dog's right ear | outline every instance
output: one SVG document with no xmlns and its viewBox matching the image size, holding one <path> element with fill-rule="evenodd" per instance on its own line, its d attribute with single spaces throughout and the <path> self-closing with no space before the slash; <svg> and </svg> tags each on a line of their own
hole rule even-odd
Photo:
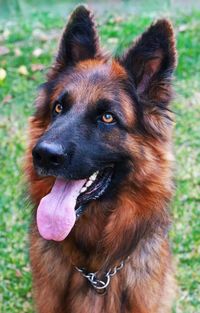
<svg viewBox="0 0 200 313">
<path fill-rule="evenodd" d="M 63 33 L 60 44 L 54 67 L 58 73 L 68 66 L 72 66 L 78 62 L 81 61 L 94 58 L 100 56 L 99 41 L 94 21 L 93 20 L 93 16 L 89 10 L 83 5 L 79 5 L 74 11 L 70 17 L 69 21 Z"/>
</svg>

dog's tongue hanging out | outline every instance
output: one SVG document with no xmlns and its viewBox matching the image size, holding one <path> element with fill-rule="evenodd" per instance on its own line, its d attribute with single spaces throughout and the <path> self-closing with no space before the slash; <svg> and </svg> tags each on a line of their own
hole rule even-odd
<svg viewBox="0 0 200 313">
<path fill-rule="evenodd" d="M 75 207 L 77 198 L 81 189 L 86 181 L 87 180 L 74 180 L 66 181 L 57 178 L 50 193 L 43 198 L 40 202 L 37 212 L 37 223 L 39 232 L 44 239 L 57 241 L 61 241 L 65 239 L 71 230 L 75 223 L 76 218 Z"/>
</svg>

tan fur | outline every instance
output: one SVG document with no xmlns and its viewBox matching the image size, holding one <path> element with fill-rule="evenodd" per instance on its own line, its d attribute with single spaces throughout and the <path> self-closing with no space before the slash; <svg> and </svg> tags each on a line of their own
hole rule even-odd
<svg viewBox="0 0 200 313">
<path fill-rule="evenodd" d="M 37 311 L 41 313 L 170 313 L 175 291 L 175 286 L 171 256 L 168 240 L 167 229 L 170 222 L 170 217 L 167 208 L 173 193 L 172 170 L 173 158 L 171 142 L 172 123 L 167 123 L 152 107 L 148 107 L 144 117 L 147 127 L 159 132 L 161 138 L 149 136 L 134 132 L 127 134 L 126 139 L 123 143 L 124 148 L 133 158 L 132 170 L 120 186 L 120 191 L 115 197 L 112 202 L 108 201 L 101 202 L 95 201 L 90 202 L 84 215 L 76 223 L 68 238 L 62 242 L 49 242 L 41 238 L 34 217 L 30 233 L 30 256 L 33 275 L 33 288 Z M 88 105 L 93 106 L 100 98 L 112 99 L 115 88 L 119 89 L 121 108 L 125 116 L 127 125 L 132 128 L 136 122 L 136 115 L 129 97 L 120 88 L 120 81 L 127 78 L 127 72 L 117 60 L 110 62 L 98 56 L 98 58 L 79 62 L 70 73 L 61 76 L 50 98 L 49 111 L 52 103 L 67 86 L 71 93 L 72 101 L 76 103 L 75 112 L 84 111 Z M 38 114 L 30 120 L 30 142 L 27 150 L 25 170 L 29 186 L 29 192 L 33 203 L 36 210 L 42 197 L 49 193 L 53 185 L 55 178 L 42 178 L 38 177 L 33 167 L 31 151 L 39 138 L 48 129 L 49 123 L 49 114 Z M 75 266 L 84 267 L 89 271 L 99 271 L 99 277 L 105 271 L 118 264 L 128 257 L 123 269 L 113 277 L 105 295 L 98 295 L 81 274 L 75 270 Z M 171 94 L 171 89 L 164 85 L 151 90 L 155 98 L 167 97 L 167 93 Z M 39 113 L 44 104 L 47 95 L 43 90 L 38 97 L 36 104 Z M 49 81 L 57 75 L 58 64 L 50 73 Z M 119 136 L 119 132 L 114 129 L 112 136 L 108 135 L 108 141 Z M 94 73 L 104 77 L 101 81 L 93 82 Z M 157 61 L 150 66 L 157 67 Z"/>
<path fill-rule="evenodd" d="M 107 294 L 103 296 L 98 295 L 88 287 L 86 280 L 75 270 L 72 264 L 85 267 L 92 271 L 99 270 L 102 266 L 106 267 L 120 262 L 112 255 L 118 254 L 120 245 L 125 245 L 130 228 L 134 227 L 133 220 L 137 224 L 148 218 L 163 214 L 168 220 L 168 213 L 164 212 L 163 208 L 170 197 L 173 189 L 171 181 L 171 161 L 169 157 L 169 147 L 162 148 L 153 141 L 141 143 L 139 138 L 130 136 L 125 144 L 134 153 L 135 159 L 140 165 L 138 173 L 134 173 L 134 184 L 130 175 L 116 200 L 115 211 L 107 218 L 105 214 L 109 207 L 99 207 L 95 202 L 91 203 L 85 214 L 77 224 L 66 242 L 56 244 L 46 248 L 47 243 L 38 235 L 37 226 L 33 224 L 31 234 L 31 262 L 33 270 L 35 297 L 37 301 L 38 311 L 42 313 L 79 312 L 123 312 L 144 313 L 169 312 L 174 288 L 167 241 L 161 234 L 156 234 L 151 238 L 141 241 L 123 270 L 113 278 Z M 31 182 L 30 191 L 36 207 L 40 199 L 50 191 L 54 179 L 48 178 L 41 179 L 37 177 L 32 166 L 30 151 L 41 134 L 46 129 L 46 125 L 41 123 L 35 119 L 31 120 L 31 141 L 27 156 L 27 171 Z M 74 241 L 81 239 L 91 252 L 86 256 L 74 246 Z M 123 311 L 120 296 L 124 290 L 127 291 L 127 299 L 123 305 Z M 136 189 L 138 183 L 143 183 L 145 187 L 141 191 Z M 142 144 L 145 153 L 140 152 Z M 60 303 L 63 303 L 63 309 L 60 308 Z M 131 144 L 134 138 L 134 146 Z M 109 259 L 110 250 L 112 254 Z M 158 159 L 163 161 L 158 163 Z"/>
</svg>

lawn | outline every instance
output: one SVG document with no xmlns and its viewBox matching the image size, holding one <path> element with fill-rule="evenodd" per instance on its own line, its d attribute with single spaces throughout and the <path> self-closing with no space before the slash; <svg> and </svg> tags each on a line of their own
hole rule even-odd
<svg viewBox="0 0 200 313">
<path fill-rule="evenodd" d="M 44 81 L 45 75 L 54 55 L 60 33 L 72 4 L 61 3 L 55 7 L 55 1 L 50 1 L 51 5 L 45 6 L 42 1 L 41 7 L 30 10 L 30 6 L 17 7 L 18 1 L 13 1 L 15 8 L 14 12 L 8 7 L 1 7 L 2 16 L 0 22 L 0 68 L 7 72 L 0 70 L 0 76 L 6 73 L 5 79 L 0 79 L 0 210 L 1 214 L 0 225 L 0 313 L 33 313 L 31 294 L 31 276 L 28 259 L 28 240 L 27 236 L 29 225 L 31 208 L 25 202 L 23 181 L 21 168 L 27 135 L 27 122 L 34 109 L 33 104 L 38 85 Z M 112 14 L 97 6 L 99 27 L 103 45 L 111 51 L 118 53 L 131 42 L 133 37 L 138 35 L 142 31 L 156 18 L 160 16 L 170 17 L 175 26 L 178 44 L 179 62 L 174 83 L 176 94 L 172 107 L 176 114 L 176 124 L 174 133 L 175 151 L 177 162 L 175 175 L 177 188 L 171 210 L 174 220 L 170 235 L 177 268 L 177 277 L 179 288 L 177 299 L 174 309 L 175 313 L 200 313 L 200 76 L 200 10 L 183 12 L 170 6 L 167 0 L 163 10 L 159 7 L 149 7 L 149 0 L 146 10 L 138 4 L 133 11 L 128 3 L 124 11 L 117 7 Z"/>
</svg>

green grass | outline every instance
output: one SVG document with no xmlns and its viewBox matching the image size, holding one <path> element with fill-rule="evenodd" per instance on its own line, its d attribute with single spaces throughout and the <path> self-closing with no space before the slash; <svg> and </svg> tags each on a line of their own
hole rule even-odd
<svg viewBox="0 0 200 313">
<path fill-rule="evenodd" d="M 1 214 L 0 229 L 0 312 L 5 313 L 33 312 L 31 296 L 31 275 L 28 260 L 28 240 L 27 236 L 31 209 L 25 203 L 23 195 L 24 189 L 22 181 L 21 167 L 27 136 L 27 121 L 33 110 L 33 104 L 38 85 L 44 81 L 44 72 L 32 70 L 32 64 L 42 64 L 47 69 L 51 63 L 57 44 L 57 40 L 65 21 L 64 15 L 55 13 L 53 9 L 47 10 L 34 10 L 27 16 L 11 18 L 0 22 L 0 46 L 5 46 L 9 49 L 9 53 L 0 57 L 0 68 L 4 68 L 7 73 L 6 79 L 0 83 L 0 192 L 0 210 Z M 176 13 L 169 9 L 163 15 L 170 16 L 174 23 L 176 30 L 178 43 L 179 63 L 176 73 L 175 87 L 177 95 L 172 107 L 176 114 L 176 126 L 174 134 L 175 150 L 177 161 L 177 169 L 175 174 L 177 187 L 176 195 L 173 202 L 172 211 L 174 222 L 171 232 L 171 240 L 177 266 L 177 276 L 179 291 L 174 312 L 179 313 L 200 313 L 200 179 L 200 81 L 199 77 L 200 69 L 200 12 Z M 159 11 L 152 11 L 147 14 L 134 12 L 126 14 L 126 18 L 119 19 L 119 14 L 115 13 L 103 15 L 99 18 L 100 30 L 104 46 L 118 53 L 131 42 L 133 37 L 137 35 L 147 27 L 155 17 L 161 15 Z M 21 65 L 25 65 L 28 71 L 26 76 L 20 75 L 18 70 Z M 38 57 L 33 55 L 33 51 L 37 48 L 42 49 L 42 54 Z M 20 49 L 21 55 L 16 55 L 16 49 Z"/>
</svg>

